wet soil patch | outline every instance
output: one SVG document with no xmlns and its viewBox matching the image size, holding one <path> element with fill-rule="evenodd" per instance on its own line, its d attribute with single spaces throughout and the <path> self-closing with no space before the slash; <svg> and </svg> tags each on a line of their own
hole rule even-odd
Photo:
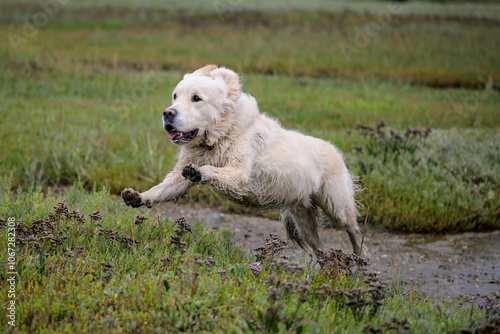
<svg viewBox="0 0 500 334">
<path fill-rule="evenodd" d="M 415 287 L 428 298 L 436 300 L 449 298 L 453 300 L 462 298 L 467 304 L 481 302 L 485 296 L 500 298 L 500 231 L 481 233 L 466 233 L 438 236 L 414 234 L 395 234 L 381 228 L 368 226 L 365 239 L 371 253 L 369 268 L 379 274 L 381 278 L 389 284 L 397 284 L 407 292 Z M 192 222 L 203 218 L 209 228 L 217 230 L 224 226 L 233 231 L 235 242 L 250 254 L 254 253 L 254 249 L 263 245 L 265 239 L 272 232 L 286 237 L 285 227 L 278 221 L 261 217 L 223 213 L 217 210 L 203 207 L 197 204 L 182 204 L 164 203 L 154 207 L 152 211 L 171 217 L 185 216 L 187 221 Z M 325 249 L 336 248 L 348 252 L 353 252 L 346 232 L 330 229 L 322 229 L 319 234 Z M 295 259 L 306 255 L 300 248 L 293 247 L 287 251 Z"/>
</svg>

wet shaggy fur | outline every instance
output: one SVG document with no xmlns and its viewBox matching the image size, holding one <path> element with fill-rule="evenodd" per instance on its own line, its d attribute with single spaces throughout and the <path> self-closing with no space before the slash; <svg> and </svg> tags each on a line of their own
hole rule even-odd
<svg viewBox="0 0 500 334">
<path fill-rule="evenodd" d="M 369 255 L 364 246 L 362 251 L 362 234 L 357 223 L 357 210 L 355 198 L 355 186 L 338 149 L 328 142 L 290 130 L 283 129 L 277 121 L 259 112 L 256 101 L 251 95 L 242 92 L 238 75 L 230 69 L 209 65 L 190 74 L 186 74 L 172 94 L 172 105 L 165 110 L 163 122 L 171 140 L 181 146 L 178 164 L 166 177 L 162 183 L 142 193 L 129 188 L 121 192 L 125 203 L 134 207 L 145 205 L 149 207 L 156 203 L 173 200 L 183 195 L 196 183 L 200 182 L 215 189 L 235 201 L 250 206 L 265 208 L 277 208 L 281 210 L 281 219 L 285 225 L 289 238 L 305 250 L 316 254 L 321 247 L 318 231 L 320 219 L 318 206 L 324 212 L 329 224 L 346 229 L 356 254 Z"/>
</svg>

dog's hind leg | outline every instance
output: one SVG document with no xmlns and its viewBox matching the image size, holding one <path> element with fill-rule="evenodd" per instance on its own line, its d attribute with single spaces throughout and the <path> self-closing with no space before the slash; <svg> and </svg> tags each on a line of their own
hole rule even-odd
<svg viewBox="0 0 500 334">
<path fill-rule="evenodd" d="M 285 209 L 280 212 L 280 220 L 284 223 L 287 234 L 288 239 L 295 243 L 300 247 L 303 249 L 307 246 L 306 245 L 304 241 L 301 237 L 296 224 L 294 220 L 294 218 L 290 211 Z"/>
<path fill-rule="evenodd" d="M 285 226 L 287 230 L 288 236 L 291 240 L 295 242 L 303 249 L 307 252 L 309 248 L 312 253 L 317 256 L 319 250 L 322 246 L 318 233 L 318 227 L 319 211 L 315 205 L 305 206 L 300 204 L 286 210 L 287 214 L 285 222 Z"/>
<path fill-rule="evenodd" d="M 362 234 L 357 222 L 358 215 L 352 178 L 347 172 L 336 174 L 329 174 L 325 176 L 324 183 L 319 193 L 315 196 L 315 200 L 327 216 L 332 225 L 343 229 L 347 232 L 353 248 L 353 252 L 358 255 L 369 256 L 368 248 L 362 244 Z"/>
</svg>

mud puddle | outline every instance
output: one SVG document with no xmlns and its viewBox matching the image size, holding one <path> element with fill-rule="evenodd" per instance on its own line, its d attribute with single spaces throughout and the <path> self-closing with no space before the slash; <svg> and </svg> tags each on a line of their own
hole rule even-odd
<svg viewBox="0 0 500 334">
<path fill-rule="evenodd" d="M 397 283 L 407 292 L 414 286 L 426 296 L 435 300 L 447 298 L 454 300 L 464 297 L 464 302 L 473 303 L 483 300 L 483 296 L 494 296 L 500 299 L 500 231 L 484 233 L 467 233 L 437 236 L 413 234 L 399 234 L 389 233 L 385 229 L 368 226 L 364 241 L 369 247 L 371 255 L 369 267 L 371 271 L 377 272 L 387 284 Z M 189 223 L 201 219 L 205 220 L 208 228 L 219 229 L 224 225 L 234 232 L 235 242 L 247 252 L 252 253 L 255 248 L 264 245 L 264 240 L 272 232 L 284 237 L 286 233 L 283 225 L 278 221 L 264 218 L 233 214 L 227 214 L 195 204 L 180 204 L 164 203 L 153 208 L 152 212 L 158 212 L 173 217 L 184 215 Z M 325 249 L 333 248 L 351 252 L 352 248 L 346 233 L 332 229 L 321 229 L 320 236 Z M 292 259 L 297 259 L 306 254 L 299 248 L 292 247 L 288 252 Z"/>
</svg>

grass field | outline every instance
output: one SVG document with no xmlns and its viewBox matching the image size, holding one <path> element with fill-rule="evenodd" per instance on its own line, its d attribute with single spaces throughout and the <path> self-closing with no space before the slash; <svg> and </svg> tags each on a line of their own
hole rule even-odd
<svg viewBox="0 0 500 334">
<path fill-rule="evenodd" d="M 170 103 L 170 93 L 183 74 L 211 62 L 230 67 L 241 73 L 244 90 L 256 97 L 262 111 L 280 120 L 283 126 L 331 141 L 344 152 L 347 165 L 365 189 L 358 195 L 368 222 L 404 232 L 452 232 L 498 229 L 500 225 L 500 98 L 498 92 L 500 77 L 500 8 L 499 1 L 438 3 L 411 1 L 401 4 L 378 1 L 292 1 L 276 0 L 249 4 L 238 1 L 96 1 L 46 2 L 30 1 L 0 1 L 0 55 L 0 243 L 7 245 L 8 217 L 16 218 L 16 267 L 20 283 L 16 285 L 16 332 L 228 332 L 357 332 L 398 331 L 443 333 L 460 327 L 480 331 L 497 308 L 467 308 L 423 298 L 417 290 L 404 294 L 395 273 L 392 286 L 385 286 L 363 271 L 352 273 L 345 266 L 351 259 L 324 257 L 321 270 L 271 254 L 259 259 L 244 254 L 233 243 L 230 231 L 205 231 L 202 222 L 191 222 L 191 233 L 184 225 L 150 216 L 148 210 L 131 210 L 113 198 L 127 185 L 142 191 L 158 183 L 174 165 L 177 148 L 170 143 L 161 125 L 161 113 Z M 247 212 L 199 186 L 188 198 L 234 211 Z M 7 263 L 11 250 L 1 247 L 0 272 L 2 291 L 9 290 Z M 11 331 L 4 316 L 0 320 L 1 330 Z M 5 292 L 0 299 L 3 308 L 11 301 Z M 56 196 L 53 187 L 62 187 L 67 190 Z"/>
<path fill-rule="evenodd" d="M 485 14 L 498 9 L 494 2 L 476 6 L 477 12 L 462 4 L 450 6 L 427 4 L 427 13 L 412 13 L 405 5 L 397 10 L 387 4 L 356 2 L 358 8 L 346 12 L 333 8 L 325 11 L 218 11 L 208 5 L 198 16 L 179 7 L 159 8 L 153 1 L 139 10 L 126 7 L 93 6 L 90 2 L 54 9 L 44 25 L 31 31 L 24 18 L 35 19 L 42 9 L 38 3 L 4 3 L 0 35 L 8 36 L 0 52 L 2 74 L 0 78 L 2 154 L 0 158 L 0 174 L 13 174 L 16 185 L 68 185 L 79 179 L 87 186 L 108 186 L 114 194 L 127 186 L 144 190 L 159 182 L 175 162 L 176 147 L 169 143 L 161 127 L 160 113 L 169 103 L 170 92 L 183 74 L 211 62 L 228 66 L 242 72 L 244 89 L 257 98 L 261 110 L 279 119 L 283 125 L 333 142 L 344 151 L 351 170 L 360 177 L 365 190 L 359 197 L 370 213 L 368 221 L 404 231 L 448 232 L 497 228 L 500 224 L 499 187 L 499 152 L 500 100 L 497 89 L 500 78 L 500 62 L 498 55 L 500 21 Z M 374 126 L 384 118 L 389 126 L 402 132 L 408 127 L 430 127 L 434 130 L 426 140 L 411 140 L 403 145 L 418 145 L 410 153 L 396 144 L 359 152 L 360 146 L 370 145 L 370 139 L 354 129 L 358 123 Z M 240 210 L 201 189 L 202 197 L 211 205 L 218 203 L 231 210 Z"/>
<path fill-rule="evenodd" d="M 277 250 L 285 246 L 283 241 L 276 238 L 263 247 L 270 252 L 257 259 L 246 255 L 233 244 L 231 233 L 223 228 L 220 232 L 205 230 L 202 222 L 176 223 L 150 216 L 147 210 L 140 212 L 142 217 L 137 218 L 138 211 L 128 208 L 113 200 L 106 190 L 89 193 L 80 185 L 73 186 L 64 196 L 44 195 L 40 189 L 31 189 L 15 196 L 9 190 L 12 185 L 10 178 L 0 177 L 0 217 L 24 217 L 16 229 L 18 242 L 15 268 L 22 283 L 13 288 L 7 283 L 7 265 L 0 266 L 0 276 L 3 291 L 16 291 L 16 332 L 23 333 L 104 333 L 215 332 L 234 333 L 249 332 L 280 333 L 289 332 L 346 333 L 396 330 L 400 331 L 444 333 L 455 328 L 478 329 L 494 314 L 485 307 L 468 309 L 457 303 L 435 302 L 417 292 L 403 293 L 396 274 L 392 285 L 381 284 L 376 277 L 359 270 L 353 272 L 357 258 L 340 254 L 325 256 L 320 271 L 302 262 L 291 262 Z M 0 296 L 0 303 L 6 308 L 11 299 L 4 292 Z M 7 317 L 1 316 L 0 327 L 8 332 Z M 1 248 L 2 264 L 12 251 Z M 0 223 L 3 230 L 7 230 L 8 220 Z"/>
</svg>

